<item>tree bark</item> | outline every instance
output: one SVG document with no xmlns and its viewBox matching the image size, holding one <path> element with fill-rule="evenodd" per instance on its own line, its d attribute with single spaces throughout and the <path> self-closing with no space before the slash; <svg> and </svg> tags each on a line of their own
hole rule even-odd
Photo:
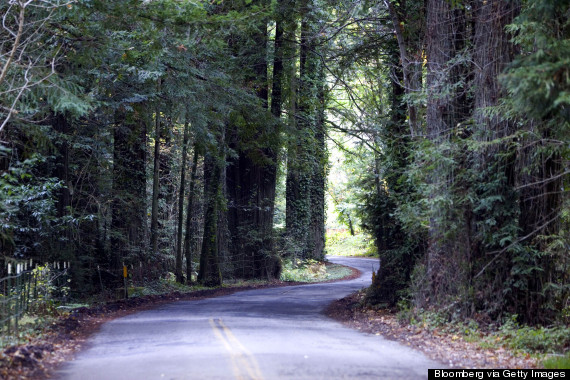
<svg viewBox="0 0 570 380">
<path fill-rule="evenodd" d="M 145 173 L 146 153 L 146 124 L 141 113 L 143 105 L 135 105 L 133 112 L 120 109 L 115 114 L 113 166 L 113 188 L 112 217 L 111 227 L 112 233 L 111 241 L 113 256 L 111 265 L 117 270 L 121 268 L 123 263 L 144 257 L 146 236 L 146 177 Z"/>
<path fill-rule="evenodd" d="M 154 144 L 153 179 L 152 201 L 151 212 L 151 226 L 150 230 L 151 234 L 151 241 L 150 243 L 153 255 L 158 253 L 158 204 L 160 189 L 160 144 L 161 132 L 160 111 L 157 106 L 155 113 L 155 139 Z M 160 79 L 157 86 L 160 92 Z"/>
<path fill-rule="evenodd" d="M 182 283 L 184 282 L 182 266 L 183 267 L 182 243 L 183 239 L 184 211 L 184 193 L 186 184 L 185 181 L 186 167 L 189 136 L 189 123 L 187 119 L 185 123 L 184 129 L 181 172 L 178 199 L 178 218 L 177 243 L 175 269 L 175 274 L 177 282 Z"/>
<path fill-rule="evenodd" d="M 315 111 L 316 116 L 314 136 L 315 148 L 313 153 L 315 162 L 313 169 L 311 181 L 311 191 L 310 196 L 311 200 L 310 245 L 312 249 L 310 256 L 315 259 L 324 261 L 325 245 L 325 190 L 327 173 L 328 157 L 326 152 L 325 131 L 325 94 L 324 90 L 325 74 L 322 62 L 316 70 L 318 101 Z"/>
<path fill-rule="evenodd" d="M 274 276 L 276 263 L 273 252 L 273 220 L 277 171 L 277 155 L 281 144 L 279 122 L 267 117 L 269 96 L 268 65 L 265 51 L 258 48 L 267 46 L 267 20 L 261 20 L 256 31 L 245 38 L 255 41 L 255 49 L 248 55 L 252 70 L 245 75 L 246 86 L 254 89 L 261 106 L 254 110 L 248 109 L 240 110 L 240 115 L 248 126 L 244 127 L 234 122 L 230 127 L 230 148 L 238 153 L 237 157 L 231 159 L 227 168 L 228 226 L 231 242 L 231 264 L 235 276 L 246 278 L 266 278 Z M 271 112 L 276 118 L 280 117 L 282 62 L 279 57 L 282 53 L 278 45 L 282 40 L 282 34 L 276 41 L 276 70 L 274 74 L 273 92 Z M 253 47 L 235 46 L 236 49 L 253 49 Z"/>
<path fill-rule="evenodd" d="M 320 47 L 319 26 L 320 18 L 313 0 L 305 0 L 301 2 L 300 11 L 302 15 L 301 26 L 301 40 L 299 58 L 299 82 L 297 90 L 297 102 L 295 114 L 295 135 L 290 139 L 288 147 L 286 188 L 286 231 L 292 246 L 289 251 L 296 256 L 307 258 L 322 259 L 324 250 L 324 189 L 326 158 L 324 139 L 325 134 L 324 127 L 324 68 L 319 53 Z"/>
<path fill-rule="evenodd" d="M 204 190 L 206 205 L 204 227 L 204 235 L 201 254 L 198 281 L 207 286 L 218 286 L 222 284 L 222 277 L 219 264 L 218 249 L 218 216 L 220 200 L 220 190 L 221 186 L 220 182 L 221 176 L 220 157 L 217 157 L 217 152 L 208 152 L 205 154 L 204 167 Z"/>
<path fill-rule="evenodd" d="M 465 78 L 458 77 L 457 62 L 452 61 L 458 56 L 460 48 L 456 43 L 465 37 L 456 35 L 464 28 L 465 18 L 446 0 L 429 0 L 427 10 L 427 87 L 426 136 L 439 153 L 448 144 L 455 128 L 463 119 L 458 104 L 458 83 Z M 461 217 L 451 215 L 451 211 L 443 203 L 434 201 L 439 197 L 452 200 L 455 195 L 453 186 L 454 182 L 452 168 L 438 159 L 428 174 L 430 207 L 429 214 L 430 220 L 427 259 L 427 274 L 432 302 L 436 303 L 443 298 L 453 297 L 460 288 L 458 284 L 465 283 L 465 261 L 468 256 L 470 247 L 463 241 L 450 241 L 445 235 L 452 231 L 462 238 L 468 235 L 469 228 Z"/>
<path fill-rule="evenodd" d="M 192 220 L 194 209 L 195 187 L 196 183 L 197 165 L 199 156 L 197 148 L 194 144 L 194 152 L 192 164 L 190 183 L 188 195 L 186 222 L 186 233 L 184 243 L 184 251 L 186 259 L 186 283 L 188 284 L 192 283 L 192 274 L 193 268 L 192 264 L 193 242 L 192 242 L 195 233 L 194 224 Z"/>
<path fill-rule="evenodd" d="M 411 33 L 405 33 L 404 28 L 404 20 L 408 21 L 406 13 L 406 1 L 400 1 L 399 7 L 395 7 L 391 0 L 384 0 L 390 16 L 396 36 L 398 44 L 403 77 L 403 85 L 408 96 L 407 104 L 408 108 L 408 119 L 410 134 L 413 138 L 420 133 L 420 122 L 418 114 L 418 107 L 410 97 L 420 92 L 422 88 L 422 60 L 419 58 L 422 56 L 423 44 L 416 41 L 411 41 L 410 37 L 406 38 L 406 35 L 411 37 Z M 417 32 L 421 32 L 421 28 Z"/>
</svg>

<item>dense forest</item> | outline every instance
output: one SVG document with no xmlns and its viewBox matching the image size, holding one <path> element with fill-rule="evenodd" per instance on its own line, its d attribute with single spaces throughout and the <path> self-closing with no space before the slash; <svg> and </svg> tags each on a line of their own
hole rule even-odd
<svg viewBox="0 0 570 380">
<path fill-rule="evenodd" d="M 127 266 L 135 281 L 151 281 L 172 272 L 179 282 L 219 285 L 226 279 L 271 279 L 279 276 L 283 257 L 322 260 L 325 254 L 325 198 L 330 144 L 343 151 L 350 170 L 348 187 L 340 192 L 350 206 L 336 209 L 350 228 L 355 220 L 374 236 L 382 264 L 367 295 L 370 303 L 393 306 L 403 301 L 423 308 L 436 307 L 458 316 L 517 314 L 524 322 L 543 323 L 568 318 L 570 311 L 570 202 L 568 191 L 570 176 L 570 2 L 562 0 L 79 0 L 11 0 L 0 3 L 0 252 L 7 263 L 68 261 L 72 269 L 71 293 L 79 298 L 122 284 L 122 265 Z"/>
</svg>

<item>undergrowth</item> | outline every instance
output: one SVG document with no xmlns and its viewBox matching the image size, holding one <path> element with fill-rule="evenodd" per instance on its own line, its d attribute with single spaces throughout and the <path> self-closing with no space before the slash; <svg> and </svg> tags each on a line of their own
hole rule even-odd
<svg viewBox="0 0 570 380">
<path fill-rule="evenodd" d="M 565 355 L 561 355 L 553 356 L 547 359 L 542 362 L 544 368 L 549 369 L 570 369 L 570 352 Z"/>
<path fill-rule="evenodd" d="M 326 250 L 327 254 L 337 256 L 353 256 L 376 257 L 378 256 L 377 251 L 372 238 L 365 233 L 361 232 L 351 236 L 348 230 L 327 230 L 326 237 Z"/>
<path fill-rule="evenodd" d="M 513 315 L 502 324 L 498 331 L 494 333 L 507 347 L 530 353 L 545 353 L 554 354 L 564 352 L 570 350 L 570 327 L 561 325 L 548 327 L 540 326 L 539 327 L 520 325 L 516 322 L 516 315 Z"/>
<path fill-rule="evenodd" d="M 502 320 L 500 324 L 482 324 L 472 319 L 462 320 L 456 319 L 444 312 L 410 308 L 402 302 L 399 306 L 400 311 L 398 315 L 400 321 L 421 327 L 428 330 L 435 330 L 463 337 L 466 341 L 478 343 L 483 349 L 497 349 L 501 347 L 507 348 L 515 352 L 532 355 L 541 360 L 544 367 L 552 369 L 570 368 L 570 327 L 563 324 L 548 326 L 534 326 L 522 325 L 517 322 L 517 315 L 512 315 Z"/>
<path fill-rule="evenodd" d="M 315 282 L 339 279 L 348 276 L 352 273 L 350 269 L 341 265 L 335 264 L 327 264 L 313 259 L 299 260 L 290 258 L 283 261 L 283 268 L 280 279 L 283 281 L 296 282 Z"/>
<path fill-rule="evenodd" d="M 22 317 L 18 327 L 18 331 L 3 332 L 0 336 L 0 351 L 5 348 L 12 345 L 19 344 L 19 343 L 42 335 L 44 330 L 57 320 L 60 314 L 55 311 L 52 313 L 41 315 L 27 314 Z"/>
<path fill-rule="evenodd" d="M 151 295 L 157 295 L 166 294 L 174 292 L 188 293 L 189 292 L 205 289 L 207 288 L 197 284 L 189 285 L 177 283 L 175 280 L 174 274 L 158 280 L 147 283 L 141 286 L 137 286 L 129 287 L 129 297 L 137 297 Z"/>
</svg>

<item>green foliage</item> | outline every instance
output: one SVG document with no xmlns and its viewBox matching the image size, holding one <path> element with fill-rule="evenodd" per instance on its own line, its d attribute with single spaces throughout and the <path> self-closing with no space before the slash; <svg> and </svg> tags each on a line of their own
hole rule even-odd
<svg viewBox="0 0 570 380">
<path fill-rule="evenodd" d="M 517 316 L 513 315 L 509 320 L 508 318 L 499 329 L 497 335 L 501 338 L 498 340 L 511 348 L 531 353 L 559 353 L 567 350 L 570 346 L 570 327 L 566 326 L 542 327 L 521 326 L 516 322 Z"/>
<path fill-rule="evenodd" d="M 356 256 L 375 257 L 378 255 L 374 241 L 367 233 L 360 232 L 352 236 L 348 230 L 336 230 L 328 229 L 326 235 L 326 250 L 328 255 L 339 256 Z"/>
<path fill-rule="evenodd" d="M 504 319 L 502 324 L 498 326 L 480 323 L 472 319 L 465 319 L 457 314 L 453 314 L 452 310 L 430 310 L 413 308 L 409 303 L 400 301 L 398 317 L 400 321 L 418 326 L 423 329 L 432 330 L 436 329 L 449 334 L 455 334 L 463 337 L 469 341 L 478 343 L 481 347 L 486 348 L 496 349 L 502 346 L 517 352 L 532 354 L 559 354 L 567 351 L 570 346 L 570 330 L 568 326 L 560 325 L 549 327 L 521 325 L 516 321 L 518 317 L 514 315 Z M 564 357 L 553 357 L 552 362 L 554 366 L 558 363 L 564 363 Z"/>
<path fill-rule="evenodd" d="M 284 281 L 299 282 L 315 282 L 340 279 L 348 276 L 352 274 L 351 269 L 340 265 L 322 262 L 311 259 L 300 260 L 292 258 L 284 260 L 283 268 L 281 275 L 280 280 Z"/>
<path fill-rule="evenodd" d="M 525 9 L 508 29 L 516 36 L 514 40 L 525 52 L 516 58 L 502 79 L 509 93 L 508 101 L 510 105 L 509 110 L 517 115 L 525 114 L 538 120 L 546 118 L 552 122 L 565 120 L 565 124 L 558 125 L 556 129 L 567 130 L 570 119 L 567 111 L 570 104 L 570 42 L 567 38 L 570 32 L 570 22 L 568 18 L 568 3 L 552 0 L 536 2 L 527 2 Z"/>
<path fill-rule="evenodd" d="M 129 297 L 140 297 L 150 295 L 156 295 L 167 294 L 177 292 L 185 293 L 198 290 L 206 289 L 207 288 L 200 285 L 194 285 L 190 286 L 178 283 L 175 279 L 174 273 L 169 273 L 169 275 L 164 278 L 147 282 L 141 286 L 133 286 L 128 288 Z"/>
<path fill-rule="evenodd" d="M 321 262 L 312 259 L 298 260 L 294 259 L 284 260 L 283 269 L 281 275 L 281 280 L 284 281 L 307 282 L 313 282 L 321 280 L 327 277 L 325 264 Z"/>
<path fill-rule="evenodd" d="M 566 353 L 565 355 L 553 356 L 550 357 L 542 362 L 543 367 L 546 369 L 569 369 L 570 367 L 570 353 Z"/>
<path fill-rule="evenodd" d="M 17 343 L 32 333 L 34 329 L 44 326 L 60 314 L 61 306 L 68 299 L 70 287 L 69 268 L 67 263 L 58 263 L 37 265 L 32 269 L 32 261 L 24 261 L 6 260 L 6 265 L 2 265 L 1 271 L 8 275 L 0 280 L 0 288 L 4 290 L 0 297 L 1 305 L 0 310 L 0 346 Z"/>
<path fill-rule="evenodd" d="M 46 158 L 39 155 L 33 155 L 32 157 L 16 164 L 0 175 L 0 218 L 2 222 L 0 232 L 0 239 L 7 252 L 11 251 L 14 256 L 22 258 L 36 257 L 46 259 L 51 259 L 53 245 L 46 245 L 42 247 L 41 244 L 51 240 L 57 242 L 57 236 L 68 220 L 57 217 L 55 206 L 55 195 L 63 186 L 57 178 L 39 178 L 35 175 L 39 166 L 46 162 Z"/>
</svg>

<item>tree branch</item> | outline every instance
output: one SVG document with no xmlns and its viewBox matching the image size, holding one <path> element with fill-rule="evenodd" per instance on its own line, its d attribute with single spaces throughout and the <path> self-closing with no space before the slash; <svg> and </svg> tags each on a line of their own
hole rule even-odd
<svg viewBox="0 0 570 380">
<path fill-rule="evenodd" d="M 19 25 L 18 26 L 18 31 L 16 34 L 13 46 L 9 56 L 0 74 L 0 84 L 2 83 L 6 76 L 10 65 L 15 55 L 19 45 L 19 43 L 23 33 L 25 16 L 25 5 L 20 4 L 20 10 L 18 20 Z"/>
</svg>

